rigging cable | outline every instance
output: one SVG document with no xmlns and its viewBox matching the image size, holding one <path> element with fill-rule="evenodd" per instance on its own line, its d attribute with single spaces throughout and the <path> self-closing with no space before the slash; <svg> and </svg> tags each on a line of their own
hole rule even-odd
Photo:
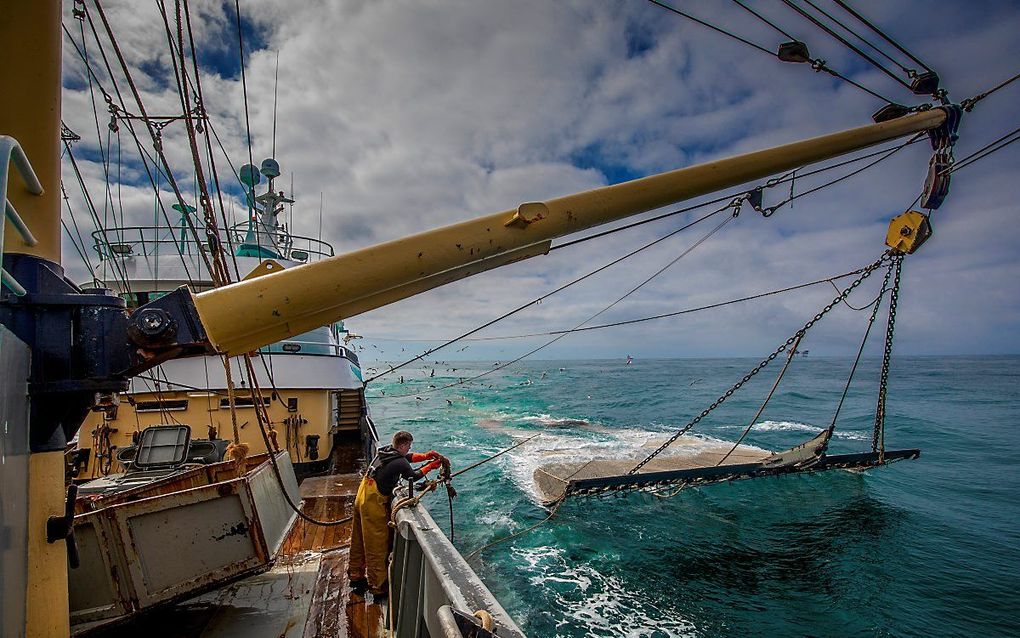
<svg viewBox="0 0 1020 638">
<path fill-rule="evenodd" d="M 909 58 L 915 63 L 919 65 L 929 72 L 934 72 L 931 68 L 912 54 L 897 42 L 855 10 L 842 0 L 834 0 L 835 3 L 841 7 L 874 32 Z"/>
<path fill-rule="evenodd" d="M 580 323 L 575 328 L 580 328 L 590 321 L 603 314 L 623 301 L 660 275 L 694 250 L 730 222 L 738 216 L 742 200 L 738 199 L 729 205 L 714 212 L 719 213 L 733 208 L 734 212 L 684 251 L 657 271 L 614 301 Z M 562 339 L 571 332 L 567 332 L 558 336 L 514 359 L 477 375 L 449 384 L 435 388 L 426 389 L 419 392 L 401 395 L 390 395 L 394 398 L 398 398 L 448 389 L 471 382 L 508 367 L 540 351 Z"/>
<path fill-rule="evenodd" d="M 1020 78 L 1020 72 L 990 89 L 962 101 L 961 105 L 966 112 L 970 112 L 977 103 L 999 90 L 1007 86 Z"/>
<path fill-rule="evenodd" d="M 659 0 L 647 0 L 655 5 L 700 24 L 745 44 L 778 59 L 778 54 L 744 38 L 698 18 L 664 3 Z M 812 70 L 824 72 L 843 81 L 848 83 L 882 101 L 891 103 L 892 101 L 875 91 L 868 88 L 831 68 L 821 59 L 810 60 Z"/>
<path fill-rule="evenodd" d="M 386 370 L 365 380 L 365 385 L 381 377 L 392 373 L 412 363 L 419 361 L 435 352 L 461 340 L 542 301 L 623 261 L 628 258 L 653 246 L 725 210 L 727 210 L 723 208 L 703 216 L 679 228 L 597 268 L 559 287 L 473 329 L 424 352 L 396 366 L 391 366 Z M 709 203 L 705 203 L 691 208 L 701 208 Z"/>
<path fill-rule="evenodd" d="M 96 225 L 98 233 L 106 244 L 107 253 L 112 257 L 113 253 L 109 240 L 104 227 L 100 219 L 92 197 L 87 187 L 85 180 L 75 159 L 72 152 L 68 141 L 64 140 L 65 149 L 85 200 L 87 208 L 91 214 L 93 222 Z M 131 292 L 131 288 L 130 283 L 121 263 L 117 259 L 112 259 L 114 266 L 114 276 L 119 278 L 119 282 L 123 284 L 127 292 Z"/>
<path fill-rule="evenodd" d="M 880 48 L 864 37 L 833 15 L 820 7 L 811 0 L 802 0 L 844 30 L 869 47 L 897 67 L 909 78 L 914 78 L 918 76 L 916 69 L 912 69 L 905 66 Z M 932 71 L 925 66 L 925 69 L 930 72 Z"/>
<path fill-rule="evenodd" d="M 910 90 L 910 84 L 890 71 L 869 55 L 848 41 L 801 7 L 790 0 L 781 0 L 788 6 L 858 55 L 867 61 L 897 82 Z M 809 0 L 804 0 L 809 4 L 817 9 L 817 7 Z"/>
<path fill-rule="evenodd" d="M 877 159 L 857 169 L 821 185 L 815 187 L 791 196 L 779 203 L 759 210 L 763 216 L 768 217 L 772 215 L 777 209 L 800 198 L 841 182 L 857 175 L 863 172 L 895 154 L 907 146 L 916 142 L 927 134 L 922 132 L 917 134 L 912 138 L 906 142 L 886 151 Z"/>
<path fill-rule="evenodd" d="M 889 289 L 889 281 L 894 271 L 898 272 L 899 266 L 902 260 L 903 255 L 892 255 L 889 266 L 887 270 L 878 296 L 868 322 L 866 330 L 850 372 L 829 427 L 830 434 L 834 431 L 837 420 L 849 391 L 850 387 L 881 305 L 881 299 Z M 884 407 L 884 394 L 880 388 L 880 402 Z M 895 315 L 895 300 L 889 310 Z M 887 368 L 883 378 L 887 379 Z"/>
<path fill-rule="evenodd" d="M 179 188 L 162 147 L 161 134 L 155 130 L 147 113 L 139 92 L 134 82 L 129 68 L 103 9 L 100 0 L 93 0 L 108 37 L 123 71 L 129 87 L 134 97 L 140 113 L 153 141 L 154 149 L 165 170 L 165 174 L 171 187 L 182 210 L 187 210 L 183 195 Z M 211 277 L 215 277 L 215 269 L 210 261 L 210 257 L 192 220 L 190 215 L 182 212 L 182 217 L 195 240 L 200 255 Z"/>
<path fill-rule="evenodd" d="M 947 174 L 954 173 L 960 169 L 984 158 L 993 153 L 1006 147 L 1020 139 L 1020 127 L 1004 135 L 960 160 L 944 171 Z"/>
<path fill-rule="evenodd" d="M 236 279 L 241 280 L 240 273 L 233 244 L 233 239 L 226 215 L 226 209 L 223 202 L 222 191 L 216 167 L 209 135 L 207 130 L 204 135 L 210 169 L 214 184 L 228 247 L 233 265 Z M 190 14 L 189 0 L 184 0 L 184 13 L 187 29 L 193 68 L 195 78 L 194 83 L 197 105 L 201 119 L 205 122 L 206 127 L 211 129 L 212 124 L 209 118 L 203 93 Z"/>
<path fill-rule="evenodd" d="M 739 446 L 751 430 L 761 416 L 780 384 L 785 374 L 792 362 L 795 354 L 801 341 L 803 334 L 799 334 L 794 342 L 787 351 L 787 358 L 774 383 L 757 412 L 734 444 L 726 453 L 715 465 L 717 467 L 723 463 Z M 681 490 L 686 485 L 682 484 L 677 490 Z M 661 495 L 656 493 L 657 497 Z M 676 496 L 676 492 L 672 495 Z"/>
<path fill-rule="evenodd" d="M 78 245 L 68 229 L 62 217 L 61 222 L 67 232 L 69 237 L 82 258 L 94 281 L 99 282 L 95 271 L 90 261 L 87 257 L 87 248 L 83 238 L 67 193 L 62 179 L 60 181 L 60 187 L 62 196 L 74 227 L 78 242 L 80 242 L 81 248 L 78 250 Z"/>
<path fill-rule="evenodd" d="M 834 281 L 862 273 L 865 269 L 861 268 L 838 275 L 752 295 L 706 305 L 655 315 L 633 319 L 577 328 L 525 334 L 474 338 L 464 340 L 473 341 L 489 341 L 536 337 L 604 329 L 640 323 L 713 309 L 794 291 L 812 286 L 828 283 L 835 285 Z"/>
<path fill-rule="evenodd" d="M 179 94 L 190 148 L 195 169 L 195 176 L 200 193 L 199 197 L 205 223 L 205 230 L 213 264 L 217 270 L 212 275 L 215 285 L 219 286 L 230 282 L 230 275 L 221 243 L 216 219 L 203 168 L 190 106 L 191 98 L 189 94 L 180 0 L 175 1 L 175 14 L 177 30 L 177 55 L 180 59 Z M 171 60 L 176 74 L 177 64 L 173 49 L 173 39 L 163 0 L 158 0 L 168 39 L 171 45 Z"/>
<path fill-rule="evenodd" d="M 98 87 L 103 94 L 105 99 L 115 119 L 118 111 L 128 113 L 127 109 L 106 54 L 98 38 L 98 33 L 92 20 L 91 15 L 86 8 L 86 16 L 90 24 L 91 31 L 96 42 L 100 44 L 99 50 L 121 107 L 114 105 L 112 96 L 102 87 L 98 77 L 66 27 L 62 24 L 64 32 L 78 54 L 86 63 L 86 70 L 96 81 Z M 169 228 L 173 225 L 159 195 L 157 180 L 160 174 L 165 174 L 163 170 L 144 148 L 136 132 L 131 117 L 124 120 L 138 149 L 143 168 L 156 194 L 156 201 Z M 189 281 L 193 281 L 188 263 L 179 245 L 174 240 L 174 244 L 181 259 L 185 274 Z M 149 161 L 153 164 L 155 176 L 149 167 Z"/>
<path fill-rule="evenodd" d="M 106 182 L 106 197 L 104 197 L 104 225 L 108 220 L 108 214 L 109 206 L 112 202 L 112 192 L 110 188 L 110 178 L 108 150 L 109 145 L 104 149 L 100 124 L 99 120 L 92 75 L 87 73 L 88 84 L 97 136 L 97 143 Z M 76 14 L 79 26 L 85 63 L 88 66 L 88 49 L 84 33 L 84 13 Z"/>
</svg>

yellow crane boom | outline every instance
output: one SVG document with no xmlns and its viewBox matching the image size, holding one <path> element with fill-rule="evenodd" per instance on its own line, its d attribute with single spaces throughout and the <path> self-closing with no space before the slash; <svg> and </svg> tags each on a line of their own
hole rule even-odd
<svg viewBox="0 0 1020 638">
<path fill-rule="evenodd" d="M 685 168 L 545 201 L 526 203 L 513 209 L 454 224 L 194 295 L 193 299 L 210 344 L 218 351 L 237 355 L 309 330 L 517 260 L 545 254 L 552 239 L 857 150 L 900 137 L 941 126 L 948 115 L 938 108 L 888 121 Z"/>
</svg>

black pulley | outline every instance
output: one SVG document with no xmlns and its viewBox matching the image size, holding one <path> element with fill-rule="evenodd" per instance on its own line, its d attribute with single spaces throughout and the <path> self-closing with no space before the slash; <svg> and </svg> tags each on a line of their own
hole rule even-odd
<svg viewBox="0 0 1020 638">
<path fill-rule="evenodd" d="M 871 116 L 875 123 L 879 123 L 903 117 L 911 112 L 908 107 L 895 103 L 891 103 L 882 107 Z"/>
<path fill-rule="evenodd" d="M 912 92 L 917 95 L 934 95 L 939 88 L 940 80 L 938 75 L 932 71 L 928 71 L 915 76 L 911 83 L 910 87 Z"/>
<path fill-rule="evenodd" d="M 809 49 L 805 43 L 800 41 L 791 41 L 780 44 L 777 55 L 780 60 L 785 62 L 802 63 L 810 62 L 811 60 Z"/>
<path fill-rule="evenodd" d="M 948 153 L 938 152 L 932 156 L 926 178 L 922 197 L 920 201 L 920 207 L 928 209 L 935 209 L 939 208 L 948 194 L 950 185 L 950 171 L 952 164 L 952 156 Z"/>
</svg>

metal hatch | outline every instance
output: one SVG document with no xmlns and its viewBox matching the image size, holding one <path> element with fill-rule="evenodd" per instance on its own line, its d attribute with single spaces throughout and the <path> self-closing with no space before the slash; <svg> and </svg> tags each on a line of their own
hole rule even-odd
<svg viewBox="0 0 1020 638">
<path fill-rule="evenodd" d="M 136 454 L 131 466 L 135 469 L 148 469 L 171 468 L 183 464 L 187 459 L 190 446 L 190 427 L 183 425 L 178 426 L 154 426 L 146 428 L 141 434 Z"/>
</svg>

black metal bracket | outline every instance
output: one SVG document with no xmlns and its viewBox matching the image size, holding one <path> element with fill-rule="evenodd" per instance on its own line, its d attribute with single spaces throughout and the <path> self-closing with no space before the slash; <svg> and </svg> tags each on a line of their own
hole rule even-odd
<svg viewBox="0 0 1020 638">
<path fill-rule="evenodd" d="M 32 255 L 8 254 L 3 257 L 3 267 L 14 276 L 29 293 L 20 297 L 6 291 L 0 292 L 0 322 L 32 349 L 32 363 L 28 386 L 31 402 L 29 427 L 32 452 L 63 451 L 81 425 L 90 409 L 113 409 L 117 403 L 109 398 L 128 389 L 130 378 L 171 358 L 213 353 L 188 289 L 182 288 L 141 307 L 129 315 L 125 301 L 106 288 L 80 289 L 64 277 L 63 269 L 57 264 Z"/>
<path fill-rule="evenodd" d="M 131 365 L 123 371 L 126 376 L 132 376 L 172 358 L 204 354 L 211 354 L 215 352 L 202 325 L 190 291 L 187 287 L 182 287 L 142 306 L 132 312 L 126 327 L 126 335 L 133 347 Z"/>
<path fill-rule="evenodd" d="M 128 389 L 128 378 L 119 372 L 127 367 L 130 356 L 124 336 L 128 318 L 125 301 L 105 289 L 80 289 L 66 279 L 60 266 L 35 256 L 19 254 L 6 254 L 3 261 L 4 267 L 15 276 L 29 293 L 21 297 L 5 292 L 0 295 L 0 321 L 32 349 L 32 364 L 27 388 L 32 398 L 30 412 L 30 444 L 32 452 L 63 451 L 98 398 Z"/>
<path fill-rule="evenodd" d="M 63 516 L 52 516 L 47 519 L 47 542 L 51 544 L 62 540 L 66 541 L 68 559 L 68 563 L 73 570 L 80 566 L 80 560 L 73 525 L 74 511 L 78 488 L 77 484 L 71 484 L 68 488 L 65 504 L 65 512 Z"/>
</svg>

